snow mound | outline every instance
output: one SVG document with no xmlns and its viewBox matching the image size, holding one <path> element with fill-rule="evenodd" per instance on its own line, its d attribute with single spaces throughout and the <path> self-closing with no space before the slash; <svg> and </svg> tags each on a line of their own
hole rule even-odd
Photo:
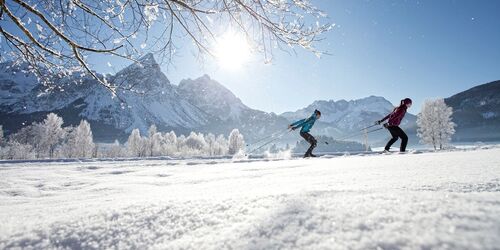
<svg viewBox="0 0 500 250">
<path fill-rule="evenodd" d="M 233 155 L 232 160 L 235 161 L 239 161 L 248 160 L 249 158 L 248 154 L 246 154 L 245 150 L 240 149 L 237 153 Z"/>
<path fill-rule="evenodd" d="M 292 158 L 292 151 L 291 149 L 289 150 L 284 150 L 273 153 L 267 151 L 264 153 L 264 157 L 265 159 L 278 160 L 288 160 Z"/>
</svg>

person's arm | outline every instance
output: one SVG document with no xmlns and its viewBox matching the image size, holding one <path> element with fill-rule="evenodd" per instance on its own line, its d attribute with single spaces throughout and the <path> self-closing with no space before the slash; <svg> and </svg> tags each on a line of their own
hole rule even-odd
<svg viewBox="0 0 500 250">
<path fill-rule="evenodd" d="M 376 122 L 377 124 L 381 124 L 382 123 L 390 117 L 394 112 L 392 112 L 386 116 L 382 119 Z"/>
<path fill-rule="evenodd" d="M 303 126 L 310 118 L 306 118 L 308 119 L 302 119 L 293 123 L 289 125 L 289 129 L 290 127 L 293 131 L 294 130 L 298 128 Z"/>
<path fill-rule="evenodd" d="M 303 119 L 299 120 L 289 125 L 293 126 L 291 127 L 304 123 L 306 119 Z"/>
<path fill-rule="evenodd" d="M 390 114 L 389 114 L 382 119 L 380 120 L 380 124 L 381 123 L 388 119 L 392 114 L 391 112 Z"/>
</svg>

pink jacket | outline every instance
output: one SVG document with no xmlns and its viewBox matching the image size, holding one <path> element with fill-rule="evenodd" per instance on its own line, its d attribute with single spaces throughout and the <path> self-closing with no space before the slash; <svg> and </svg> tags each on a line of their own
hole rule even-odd
<svg viewBox="0 0 500 250">
<path fill-rule="evenodd" d="M 391 126 L 399 126 L 407 111 L 407 109 L 406 105 L 402 105 L 402 106 L 396 108 L 388 115 L 381 120 L 381 122 L 382 122 L 388 119 L 388 125 Z"/>
</svg>

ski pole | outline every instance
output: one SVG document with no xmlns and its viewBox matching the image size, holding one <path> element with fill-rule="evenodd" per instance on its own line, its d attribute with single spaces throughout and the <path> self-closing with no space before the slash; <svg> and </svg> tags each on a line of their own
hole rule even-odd
<svg viewBox="0 0 500 250">
<path fill-rule="evenodd" d="M 267 136 L 259 139 L 256 141 L 252 143 L 247 144 L 246 146 L 249 147 L 251 145 L 259 144 L 261 142 L 266 140 L 267 139 L 272 138 L 276 136 L 286 132 L 288 129 L 284 130 L 281 130 L 276 132 L 272 134 L 270 135 L 272 136 Z"/>
<path fill-rule="evenodd" d="M 340 141 L 351 138 L 357 136 L 362 135 L 364 132 L 363 132 L 358 133 L 360 132 L 353 134 L 343 137 L 337 140 Z M 384 129 L 384 127 L 379 128 L 375 129 L 365 132 L 367 133 L 371 133 Z"/>
<path fill-rule="evenodd" d="M 256 151 L 273 142 L 279 139 L 287 133 L 282 133 L 282 134 L 278 136 L 275 138 L 274 138 L 260 146 L 254 149 L 247 153 L 247 155 L 251 154 Z"/>
<path fill-rule="evenodd" d="M 348 135 L 347 137 L 343 137 L 340 139 L 337 140 L 339 141 L 353 137 L 360 135 L 361 135 L 365 132 L 364 131 L 362 132 L 357 132 L 353 134 Z M 369 126 L 362 129 L 360 129 L 360 131 L 373 127 L 378 125 L 379 124 L 376 124 Z M 380 129 L 376 129 L 366 132 L 369 133 L 374 132 L 379 130 L 383 128 L 378 128 Z M 328 141 L 324 141 L 325 144 L 328 145 L 329 145 L 329 142 Z"/>
<path fill-rule="evenodd" d="M 363 131 L 363 130 L 371 128 L 380 124 L 374 124 L 369 126 L 368 126 L 361 129 L 359 129 L 359 131 Z"/>
</svg>

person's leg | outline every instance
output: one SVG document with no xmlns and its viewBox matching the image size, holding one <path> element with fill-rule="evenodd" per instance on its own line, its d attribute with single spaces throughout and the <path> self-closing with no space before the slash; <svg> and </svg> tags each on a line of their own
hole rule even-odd
<svg viewBox="0 0 500 250">
<path fill-rule="evenodd" d="M 395 128 L 395 127 L 390 126 L 386 128 L 389 130 L 389 131 L 392 137 L 388 142 L 385 147 L 385 150 L 389 151 L 390 147 L 398 140 L 398 134 Z"/>
<path fill-rule="evenodd" d="M 305 132 L 301 132 L 300 134 L 306 141 L 310 143 L 310 146 L 306 152 L 304 156 L 307 157 L 311 155 L 312 149 L 316 146 L 315 143 L 316 140 L 309 133 Z"/>
<path fill-rule="evenodd" d="M 311 145 L 308 151 L 309 151 L 309 156 L 311 156 L 316 157 L 314 156 L 316 155 L 312 154 L 312 152 L 317 145 L 317 141 L 313 136 L 309 134 L 309 142 Z"/>
<path fill-rule="evenodd" d="M 309 142 L 308 137 L 309 134 L 304 132 L 300 132 L 300 136 L 304 138 L 307 142 Z M 304 157 L 308 157 L 309 155 L 308 151 L 310 150 L 307 150 L 304 156 Z"/>
<path fill-rule="evenodd" d="M 406 133 L 399 127 L 396 128 L 398 128 L 399 138 L 401 138 L 401 141 L 400 152 L 405 152 L 408 141 L 408 137 Z"/>
</svg>

